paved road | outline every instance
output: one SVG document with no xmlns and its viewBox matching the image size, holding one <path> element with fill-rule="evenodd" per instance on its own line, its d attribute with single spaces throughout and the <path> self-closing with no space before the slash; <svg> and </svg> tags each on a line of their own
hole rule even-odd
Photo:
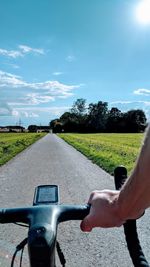
<svg viewBox="0 0 150 267">
<path fill-rule="evenodd" d="M 55 135 L 49 134 L 37 142 L 21 153 L 4 166 L 0 168 L 0 183 L 1 193 L 0 197 L 1 207 L 14 207 L 32 204 L 34 187 L 40 184 L 51 184 L 55 183 L 59 185 L 60 189 L 60 197 L 62 203 L 72 203 L 77 204 L 86 202 L 90 192 L 95 189 L 114 188 L 113 182 L 113 178 L 90 161 L 77 151 Z M 120 267 L 128 267 L 132 266 L 125 244 L 122 228 L 107 229 L 95 229 L 89 234 L 81 232 L 79 228 L 79 222 L 65 222 L 59 226 L 58 237 L 63 251 L 66 257 L 67 262 L 66 266 L 71 267 L 91 267 L 95 266 Z M 26 236 L 26 230 L 16 226 L 1 225 L 0 228 L 0 266 L 9 266 L 9 262 L 10 254 L 13 250 L 16 243 Z M 150 257 L 149 253 L 150 247 L 150 214 L 148 210 L 144 217 L 138 221 L 138 225 L 141 242 L 145 253 L 150 263 Z M 25 252 L 24 266 L 28 266 L 26 253 Z M 56 266 L 60 267 L 59 260 Z"/>
</svg>

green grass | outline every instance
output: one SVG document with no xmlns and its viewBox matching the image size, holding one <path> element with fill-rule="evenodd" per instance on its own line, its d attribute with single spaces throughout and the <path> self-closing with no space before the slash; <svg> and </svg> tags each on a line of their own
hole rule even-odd
<svg viewBox="0 0 150 267">
<path fill-rule="evenodd" d="M 39 139 L 46 134 L 44 133 L 0 133 L 0 166 L 2 165 L 8 161 L 17 154 Z"/>
<path fill-rule="evenodd" d="M 111 174 L 113 174 L 114 168 L 119 165 L 125 165 L 129 173 L 133 168 L 142 142 L 143 134 L 59 134 L 59 136 L 74 147 L 81 152 L 99 166 Z"/>
</svg>

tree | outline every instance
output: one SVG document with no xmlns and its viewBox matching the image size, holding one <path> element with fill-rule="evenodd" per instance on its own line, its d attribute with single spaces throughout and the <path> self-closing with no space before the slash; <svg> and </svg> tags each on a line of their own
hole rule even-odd
<svg viewBox="0 0 150 267">
<path fill-rule="evenodd" d="M 75 113 L 67 112 L 65 112 L 60 118 L 60 120 L 63 126 L 64 131 L 67 132 L 77 132 L 78 130 L 78 123 L 79 125 L 78 117 Z"/>
<path fill-rule="evenodd" d="M 146 116 L 143 110 L 137 109 L 135 110 L 130 110 L 123 115 L 125 116 L 126 128 L 127 132 L 143 132 L 146 126 Z"/>
<path fill-rule="evenodd" d="M 121 130 L 121 123 L 123 115 L 121 111 L 117 108 L 116 107 L 112 107 L 110 111 L 109 110 L 108 115 L 106 127 L 108 132 L 120 132 Z"/>
<path fill-rule="evenodd" d="M 60 120 L 61 119 L 56 119 L 52 120 L 49 124 L 51 129 L 52 129 L 54 133 L 58 133 L 62 132 L 63 128 L 63 126 Z"/>
<path fill-rule="evenodd" d="M 82 98 L 80 98 L 75 101 L 70 111 L 71 112 L 66 112 L 60 117 L 60 121 L 62 122 L 64 129 L 65 132 L 85 132 L 86 130 L 86 121 L 87 115 L 85 114 L 86 110 L 86 100 Z"/>
<path fill-rule="evenodd" d="M 77 115 L 83 116 L 85 114 L 86 110 L 86 100 L 82 98 L 78 99 L 74 102 L 74 103 L 71 109 L 71 113 L 73 113 Z"/>
<path fill-rule="evenodd" d="M 108 103 L 106 102 L 99 101 L 98 103 L 94 104 L 92 103 L 89 105 L 88 124 L 92 132 L 93 131 L 100 132 L 104 132 L 106 130 L 106 126 L 108 114 Z"/>
<path fill-rule="evenodd" d="M 36 125 L 29 125 L 28 128 L 29 132 L 37 132 L 38 126 Z"/>
</svg>

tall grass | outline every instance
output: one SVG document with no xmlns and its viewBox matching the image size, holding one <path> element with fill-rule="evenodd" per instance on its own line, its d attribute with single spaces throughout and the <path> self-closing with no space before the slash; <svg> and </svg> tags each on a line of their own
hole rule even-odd
<svg viewBox="0 0 150 267">
<path fill-rule="evenodd" d="M 119 165 L 123 165 L 127 167 L 128 173 L 132 170 L 136 160 L 141 144 L 142 139 L 144 134 L 59 134 L 60 137 L 73 146 L 81 152 L 99 166 L 111 174 L 113 174 L 114 168 Z"/>
<path fill-rule="evenodd" d="M 39 139 L 40 138 L 46 134 L 44 133 L 0 133 L 0 166 L 7 162 L 8 161 L 17 154 Z"/>
</svg>

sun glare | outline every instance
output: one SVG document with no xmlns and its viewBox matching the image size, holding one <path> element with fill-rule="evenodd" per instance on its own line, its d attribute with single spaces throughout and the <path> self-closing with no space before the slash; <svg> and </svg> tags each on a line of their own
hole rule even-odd
<svg viewBox="0 0 150 267">
<path fill-rule="evenodd" d="M 142 2 L 141 0 L 137 6 L 136 11 L 136 17 L 138 21 L 142 24 L 150 24 L 150 0 L 142 0 Z"/>
</svg>

